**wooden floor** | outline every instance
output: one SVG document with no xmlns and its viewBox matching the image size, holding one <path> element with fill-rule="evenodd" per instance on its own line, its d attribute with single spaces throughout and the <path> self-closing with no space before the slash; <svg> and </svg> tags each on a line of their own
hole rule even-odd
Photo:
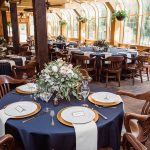
<svg viewBox="0 0 150 150">
<path fill-rule="evenodd" d="M 119 90 L 124 90 L 136 93 L 142 93 L 140 92 L 150 91 L 150 81 L 147 81 L 147 77 L 146 79 L 145 77 L 143 83 L 141 83 L 139 78 L 138 77 L 135 79 L 135 83 L 134 87 L 132 84 L 132 80 L 130 79 L 123 80 L 121 81 L 121 85 L 122 86 L 118 87 L 118 83 L 113 81 L 112 81 L 108 83 L 108 87 L 106 87 L 110 89 L 114 92 L 115 92 Z M 141 109 L 145 101 L 140 101 L 126 96 L 122 96 L 124 103 L 125 108 L 125 112 L 131 112 L 140 113 L 141 111 Z M 147 143 L 146 144 L 146 145 L 148 149 L 149 150 L 150 150 L 150 137 L 149 135 L 149 139 Z M 105 83 L 104 83 L 98 82 L 100 83 L 96 83 L 101 87 L 105 87 Z"/>
</svg>

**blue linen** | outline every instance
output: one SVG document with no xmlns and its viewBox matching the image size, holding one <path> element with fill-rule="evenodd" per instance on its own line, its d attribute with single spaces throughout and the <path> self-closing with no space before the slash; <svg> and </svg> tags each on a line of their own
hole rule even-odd
<svg viewBox="0 0 150 150">
<path fill-rule="evenodd" d="M 69 127 L 62 124 L 58 121 L 56 115 L 54 118 L 55 126 L 51 126 L 51 118 L 48 112 L 45 114 L 29 121 L 23 124 L 22 121 L 25 119 L 11 119 L 7 120 L 6 125 L 7 132 L 13 134 L 17 139 L 21 140 L 24 146 L 25 150 L 53 150 L 51 149 L 58 150 L 75 150 L 75 144 L 76 146 L 75 137 L 75 132 L 73 127 Z M 100 118 L 96 124 L 97 124 L 98 130 L 98 148 L 105 147 L 111 147 L 115 150 L 119 150 L 120 148 L 120 143 L 121 133 L 123 118 L 123 105 L 122 103 L 117 106 L 117 108 L 98 108 L 88 101 L 86 101 L 87 104 L 91 107 L 92 107 L 108 117 L 108 120 L 104 120 L 104 119 L 100 117 Z M 0 100 L 0 109 L 1 109 L 8 104 L 11 103 L 22 100 L 32 101 L 32 100 L 29 95 L 13 94 L 13 92 L 10 92 Z M 60 110 L 65 107 L 70 106 L 82 105 L 84 102 L 76 100 L 72 100 L 74 101 L 61 101 L 61 103 L 56 107 L 53 106 L 52 102 L 49 103 L 50 108 L 54 110 L 55 110 L 55 114 Z M 101 88 L 94 84 L 93 83 L 90 87 L 92 92 L 105 91 L 111 91 L 107 89 Z M 42 100 L 37 100 L 37 102 L 39 102 L 43 109 L 46 105 L 45 102 L 41 101 Z"/>
</svg>

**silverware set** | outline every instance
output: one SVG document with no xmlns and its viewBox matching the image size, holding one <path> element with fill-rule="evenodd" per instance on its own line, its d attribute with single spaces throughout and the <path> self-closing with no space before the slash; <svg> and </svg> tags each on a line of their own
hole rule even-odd
<svg viewBox="0 0 150 150">
<path fill-rule="evenodd" d="M 55 119 L 53 119 L 55 115 L 55 111 L 53 110 L 51 110 L 50 113 L 51 119 L 52 117 L 51 124 L 53 127 L 55 125 L 54 120 Z"/>
</svg>

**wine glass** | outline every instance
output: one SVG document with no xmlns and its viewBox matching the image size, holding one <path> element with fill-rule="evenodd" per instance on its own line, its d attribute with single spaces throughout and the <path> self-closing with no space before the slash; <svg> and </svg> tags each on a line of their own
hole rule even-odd
<svg viewBox="0 0 150 150">
<path fill-rule="evenodd" d="M 84 76 L 82 81 L 82 85 L 85 87 L 88 86 L 88 78 L 85 76 Z"/>
<path fill-rule="evenodd" d="M 50 110 L 50 108 L 48 106 L 48 102 L 50 99 L 52 95 L 53 94 L 48 91 L 44 91 L 43 94 L 43 99 L 46 103 L 46 107 L 42 110 L 45 112 L 49 112 Z"/>
<path fill-rule="evenodd" d="M 87 86 L 81 86 L 81 94 L 83 98 L 84 102 L 85 102 L 85 101 L 88 96 L 90 92 L 90 88 Z"/>
<path fill-rule="evenodd" d="M 33 95 L 32 94 L 34 86 L 34 82 L 33 84 L 32 80 L 28 80 L 27 82 L 27 86 L 29 89 L 31 94 L 30 95 L 31 99 Z"/>
</svg>

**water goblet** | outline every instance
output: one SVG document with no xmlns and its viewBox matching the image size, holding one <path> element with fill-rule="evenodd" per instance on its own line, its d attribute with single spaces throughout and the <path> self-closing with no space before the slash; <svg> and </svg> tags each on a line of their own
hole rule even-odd
<svg viewBox="0 0 150 150">
<path fill-rule="evenodd" d="M 43 99 L 46 103 L 46 107 L 42 110 L 45 112 L 49 112 L 50 110 L 49 106 L 48 108 L 48 103 L 52 95 L 50 92 L 46 91 L 47 92 L 43 92 Z"/>
<path fill-rule="evenodd" d="M 88 96 L 90 92 L 90 88 L 87 86 L 81 86 L 81 94 L 83 98 L 85 104 L 85 101 Z"/>
</svg>

